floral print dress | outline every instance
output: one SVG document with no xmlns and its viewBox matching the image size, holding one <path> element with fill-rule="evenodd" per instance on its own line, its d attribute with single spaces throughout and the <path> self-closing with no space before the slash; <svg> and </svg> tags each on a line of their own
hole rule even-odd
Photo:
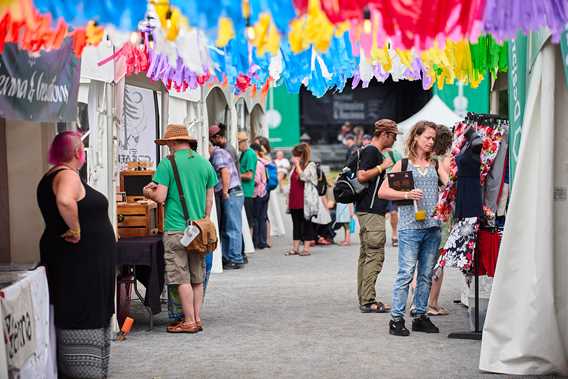
<svg viewBox="0 0 568 379">
<path fill-rule="evenodd" d="M 455 209 L 457 193 L 457 169 L 456 156 L 460 153 L 466 142 L 465 133 L 471 126 L 482 139 L 480 178 L 482 186 L 492 167 L 504 137 L 506 129 L 502 124 L 486 125 L 468 122 L 459 122 L 454 129 L 454 140 L 451 151 L 450 170 L 450 180 L 441 195 L 435 210 L 435 218 L 445 222 L 449 220 Z M 471 218 L 455 219 L 454 223 L 444 247 L 440 249 L 440 256 L 434 272 L 438 272 L 445 267 L 457 267 L 466 274 L 470 274 L 473 269 L 473 257 L 476 247 L 477 235 L 480 224 L 480 219 L 476 217 Z M 487 216 L 491 211 L 484 207 L 484 212 Z"/>
</svg>

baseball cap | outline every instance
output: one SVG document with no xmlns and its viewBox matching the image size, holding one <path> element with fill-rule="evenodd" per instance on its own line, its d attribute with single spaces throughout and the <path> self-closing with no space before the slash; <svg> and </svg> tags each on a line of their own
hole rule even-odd
<svg viewBox="0 0 568 379">
<path fill-rule="evenodd" d="M 398 134 L 398 135 L 403 134 L 403 133 L 398 130 L 397 125 L 393 120 L 387 119 L 382 119 L 375 122 L 375 127 L 374 134 L 377 135 L 383 132 Z"/>
<path fill-rule="evenodd" d="M 214 124 L 209 127 L 209 136 L 210 138 L 215 136 L 221 132 L 221 128 L 216 124 Z"/>
</svg>

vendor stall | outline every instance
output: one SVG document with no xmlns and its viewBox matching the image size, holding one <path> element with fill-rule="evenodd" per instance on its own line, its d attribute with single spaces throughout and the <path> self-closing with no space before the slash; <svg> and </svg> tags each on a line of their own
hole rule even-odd
<svg viewBox="0 0 568 379">
<path fill-rule="evenodd" d="M 1 85 L 0 95 L 0 181 L 2 188 L 0 198 L 2 227 L 0 232 L 0 286 L 2 294 L 1 305 L 2 321 L 1 326 L 6 344 L 1 347 L 5 352 L 0 360 L 0 375 L 27 378 L 56 378 L 54 329 L 45 270 L 41 267 L 31 271 L 39 261 L 39 240 L 44 228 L 41 215 L 35 201 L 37 184 L 48 167 L 47 158 L 47 148 L 58 130 L 65 129 L 67 124 L 76 121 L 79 82 L 80 60 L 73 54 L 72 41 L 68 38 L 60 48 L 31 57 L 14 44 L 7 44 L 0 56 L 0 79 Z"/>
</svg>

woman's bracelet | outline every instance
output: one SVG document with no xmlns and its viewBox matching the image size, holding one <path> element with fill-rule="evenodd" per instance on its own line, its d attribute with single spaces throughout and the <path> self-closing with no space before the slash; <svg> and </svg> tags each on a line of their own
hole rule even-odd
<svg viewBox="0 0 568 379">
<path fill-rule="evenodd" d="M 67 233 L 77 237 L 80 236 L 81 232 L 80 228 L 76 229 L 69 228 L 67 232 Z"/>
</svg>

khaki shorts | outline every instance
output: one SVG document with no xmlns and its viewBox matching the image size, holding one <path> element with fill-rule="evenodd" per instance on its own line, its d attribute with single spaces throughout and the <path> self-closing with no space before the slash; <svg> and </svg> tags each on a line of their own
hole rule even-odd
<svg viewBox="0 0 568 379">
<path fill-rule="evenodd" d="M 164 245 L 165 275 L 167 284 L 200 284 L 204 282 L 205 266 L 205 258 L 197 254 L 188 253 L 180 243 L 183 233 L 164 233 L 163 240 Z"/>
</svg>

